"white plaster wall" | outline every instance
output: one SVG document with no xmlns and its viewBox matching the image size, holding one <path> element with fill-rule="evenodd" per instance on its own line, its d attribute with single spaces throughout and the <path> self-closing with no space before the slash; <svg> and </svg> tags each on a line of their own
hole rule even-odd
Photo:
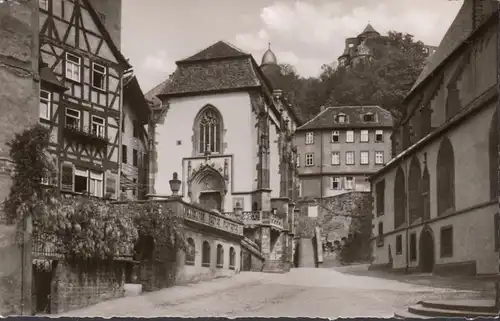
<svg viewBox="0 0 500 321">
<path fill-rule="evenodd" d="M 231 174 L 235 175 L 232 179 L 234 191 L 242 192 L 252 190 L 255 177 L 255 159 L 252 146 L 256 143 L 254 137 L 255 116 L 252 112 L 249 94 L 240 92 L 175 98 L 169 100 L 169 108 L 163 124 L 158 124 L 156 128 L 158 170 L 155 181 L 155 187 L 157 195 L 171 195 L 169 181 L 172 177 L 173 172 L 178 172 L 184 185 L 187 177 L 182 177 L 182 158 L 191 157 L 193 148 L 192 142 L 193 132 L 193 122 L 199 111 L 209 103 L 217 108 L 223 117 L 224 127 L 224 138 L 225 147 L 224 154 L 234 155 Z M 182 142 L 178 146 L 177 141 Z"/>
</svg>

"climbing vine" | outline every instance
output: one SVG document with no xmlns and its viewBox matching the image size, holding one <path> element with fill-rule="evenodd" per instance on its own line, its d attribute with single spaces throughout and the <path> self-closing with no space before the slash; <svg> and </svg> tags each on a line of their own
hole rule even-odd
<svg viewBox="0 0 500 321">
<path fill-rule="evenodd" d="M 39 124 L 19 134 L 8 145 L 12 148 L 10 153 L 15 165 L 12 187 L 8 198 L 5 203 L 5 212 L 9 222 L 17 224 L 22 232 L 25 217 L 31 216 L 33 224 L 34 247 L 40 246 L 44 252 L 53 252 L 64 255 L 66 259 L 83 260 L 96 259 L 100 260 L 111 259 L 120 256 L 132 256 L 142 249 L 137 246 L 141 236 L 152 238 L 158 258 L 167 253 L 175 259 L 175 253 L 185 248 L 182 232 L 182 221 L 176 216 L 166 206 L 155 202 L 142 202 L 116 203 L 106 200 L 84 196 L 70 197 L 59 195 L 55 189 L 42 184 L 43 180 L 48 177 L 57 178 L 56 166 L 47 152 L 49 141 L 49 131 Z"/>
</svg>

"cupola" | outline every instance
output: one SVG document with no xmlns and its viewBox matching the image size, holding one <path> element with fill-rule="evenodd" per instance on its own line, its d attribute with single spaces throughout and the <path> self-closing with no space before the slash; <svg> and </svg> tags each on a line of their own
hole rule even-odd
<svg viewBox="0 0 500 321">
<path fill-rule="evenodd" d="M 273 52 L 270 47 L 270 43 L 267 45 L 269 46 L 267 51 L 264 54 L 262 58 L 261 65 L 261 66 L 268 65 L 278 65 L 277 59 L 275 54 Z"/>
</svg>

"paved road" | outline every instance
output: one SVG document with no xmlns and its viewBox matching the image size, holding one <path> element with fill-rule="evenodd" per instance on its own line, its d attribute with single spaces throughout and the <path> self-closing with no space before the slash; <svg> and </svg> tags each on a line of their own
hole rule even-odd
<svg viewBox="0 0 500 321">
<path fill-rule="evenodd" d="M 480 293 L 475 291 L 433 287 L 411 284 L 400 281 L 370 276 L 352 275 L 330 269 L 316 269 L 302 268 L 293 270 L 286 274 L 267 274 L 251 272 L 243 272 L 232 278 L 221 279 L 185 286 L 178 286 L 135 297 L 130 297 L 107 301 L 93 306 L 63 314 L 67 316 L 132 316 L 136 317 L 175 316 L 195 317 L 200 316 L 224 317 L 251 316 L 282 317 L 286 316 L 297 317 L 301 316 L 320 317 L 391 317 L 395 309 L 399 309 L 423 299 L 441 299 L 478 297 Z"/>
</svg>

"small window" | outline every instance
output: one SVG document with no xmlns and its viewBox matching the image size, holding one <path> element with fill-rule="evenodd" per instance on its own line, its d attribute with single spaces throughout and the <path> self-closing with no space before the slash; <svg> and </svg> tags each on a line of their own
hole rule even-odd
<svg viewBox="0 0 500 321">
<path fill-rule="evenodd" d="M 337 118 L 337 122 L 341 124 L 345 123 L 346 121 L 346 116 L 344 115 L 338 115 Z"/>
<path fill-rule="evenodd" d="M 133 166 L 136 167 L 138 166 L 138 151 L 135 149 L 133 149 Z"/>
<path fill-rule="evenodd" d="M 378 142 L 383 142 L 383 130 L 376 130 L 375 135 L 375 141 Z"/>
<path fill-rule="evenodd" d="M 51 93 L 47 91 L 41 89 L 40 94 L 40 104 L 39 108 L 40 118 L 43 119 L 50 120 L 51 118 Z"/>
<path fill-rule="evenodd" d="M 196 252 L 194 240 L 192 238 L 188 238 L 187 240 L 187 244 L 185 260 L 185 264 L 188 265 L 194 265 L 195 261 L 195 256 Z"/>
<path fill-rule="evenodd" d="M 308 217 L 314 218 L 318 217 L 318 206 L 314 205 L 312 206 L 308 206 L 308 212 L 307 210 Z"/>
<path fill-rule="evenodd" d="M 49 7 L 48 0 L 38 0 L 39 8 L 43 10 L 48 11 L 49 9 Z"/>
<path fill-rule="evenodd" d="M 89 190 L 89 172 L 87 169 L 79 168 L 75 168 L 74 176 L 75 174 L 74 183 L 75 181 L 74 188 L 74 192 L 79 193 L 87 193 Z"/>
<path fill-rule="evenodd" d="M 333 177 L 332 180 L 332 189 L 335 190 L 340 190 L 341 188 L 341 181 L 340 177 Z"/>
<path fill-rule="evenodd" d="M 310 132 L 306 133 L 306 142 L 304 143 L 309 144 L 314 144 L 314 134 L 313 132 Z"/>
<path fill-rule="evenodd" d="M 415 233 L 412 233 L 410 236 L 410 260 L 412 261 L 416 261 L 417 259 L 417 238 Z"/>
<path fill-rule="evenodd" d="M 331 153 L 331 164 L 334 165 L 340 165 L 340 152 L 339 152 L 336 151 Z"/>
<path fill-rule="evenodd" d="M 67 191 L 73 191 L 74 187 L 74 168 L 73 164 L 69 163 L 63 163 L 61 167 L 62 167 L 61 172 L 61 189 Z"/>
<path fill-rule="evenodd" d="M 90 195 L 92 195 L 98 197 L 103 197 L 103 174 L 101 173 L 94 172 L 90 172 L 90 176 L 89 189 Z"/>
<path fill-rule="evenodd" d="M 233 270 L 235 269 L 236 253 L 234 247 L 231 247 L 229 253 L 229 269 Z"/>
<path fill-rule="evenodd" d="M 376 197 L 376 216 L 380 216 L 384 215 L 385 211 L 385 180 L 382 180 L 377 183 L 375 187 Z"/>
<path fill-rule="evenodd" d="M 360 135 L 360 141 L 363 142 L 368 142 L 369 140 L 369 131 L 367 130 L 361 130 Z"/>
<path fill-rule="evenodd" d="M 219 268 L 223 268 L 224 262 L 224 250 L 222 245 L 220 244 L 218 244 L 217 247 L 217 262 L 216 267 Z"/>
<path fill-rule="evenodd" d="M 210 244 L 207 242 L 209 241 L 204 241 L 202 247 L 202 266 L 205 267 L 210 267 L 210 255 L 211 257 Z"/>
<path fill-rule="evenodd" d="M 127 162 L 127 147 L 126 145 L 122 145 L 122 163 L 126 164 Z"/>
<path fill-rule="evenodd" d="M 453 230 L 452 226 L 448 226 L 446 227 L 442 227 L 441 230 L 441 235 L 440 239 L 441 247 L 441 257 L 452 257 L 453 255 Z"/>
<path fill-rule="evenodd" d="M 376 151 L 375 154 L 375 164 L 380 165 L 384 164 L 384 152 L 382 151 Z"/>
<path fill-rule="evenodd" d="M 383 231 L 383 222 L 379 222 L 378 225 L 378 236 L 383 236 L 384 232 Z"/>
<path fill-rule="evenodd" d="M 306 153 L 305 156 L 305 165 L 308 166 L 314 166 L 314 153 Z"/>
<path fill-rule="evenodd" d="M 66 53 L 66 78 L 77 82 L 81 82 L 81 58 L 77 56 L 70 53 Z"/>
<path fill-rule="evenodd" d="M 346 154 L 346 165 L 353 165 L 355 164 L 354 153 L 353 151 L 347 151 Z"/>
<path fill-rule="evenodd" d="M 370 113 L 363 115 L 363 121 L 366 122 L 373 122 L 374 120 L 374 115 Z"/>
<path fill-rule="evenodd" d="M 96 63 L 92 63 L 92 85 L 93 87 L 98 89 L 105 90 L 106 86 L 106 67 Z"/>
<path fill-rule="evenodd" d="M 361 151 L 360 154 L 360 164 L 364 165 L 368 165 L 369 163 L 369 152 L 367 151 Z"/>
<path fill-rule="evenodd" d="M 354 141 L 354 132 L 353 130 L 350 130 L 346 131 L 346 142 L 349 143 L 353 143 Z"/>
<path fill-rule="evenodd" d="M 345 189 L 348 190 L 353 190 L 354 188 L 354 177 L 346 177 L 345 180 Z"/>
<path fill-rule="evenodd" d="M 339 131 L 332 131 L 332 135 L 331 139 L 333 143 L 338 143 L 339 141 Z"/>
<path fill-rule="evenodd" d="M 104 129 L 105 123 L 103 118 L 96 116 L 93 115 L 92 118 L 92 125 L 91 130 L 92 128 L 92 134 L 97 136 L 100 137 L 104 137 Z"/>
<path fill-rule="evenodd" d="M 79 130 L 80 128 L 80 111 L 69 108 L 66 108 L 65 126 L 69 128 Z"/>
<path fill-rule="evenodd" d="M 296 159 L 296 167 L 300 167 L 300 154 L 297 154 Z"/>
<path fill-rule="evenodd" d="M 125 116 L 126 118 L 125 114 L 122 115 L 121 126 L 122 128 L 121 129 L 124 134 L 125 131 Z"/>
<path fill-rule="evenodd" d="M 401 255 L 402 253 L 402 235 L 397 235 L 396 238 L 396 255 Z"/>
</svg>

